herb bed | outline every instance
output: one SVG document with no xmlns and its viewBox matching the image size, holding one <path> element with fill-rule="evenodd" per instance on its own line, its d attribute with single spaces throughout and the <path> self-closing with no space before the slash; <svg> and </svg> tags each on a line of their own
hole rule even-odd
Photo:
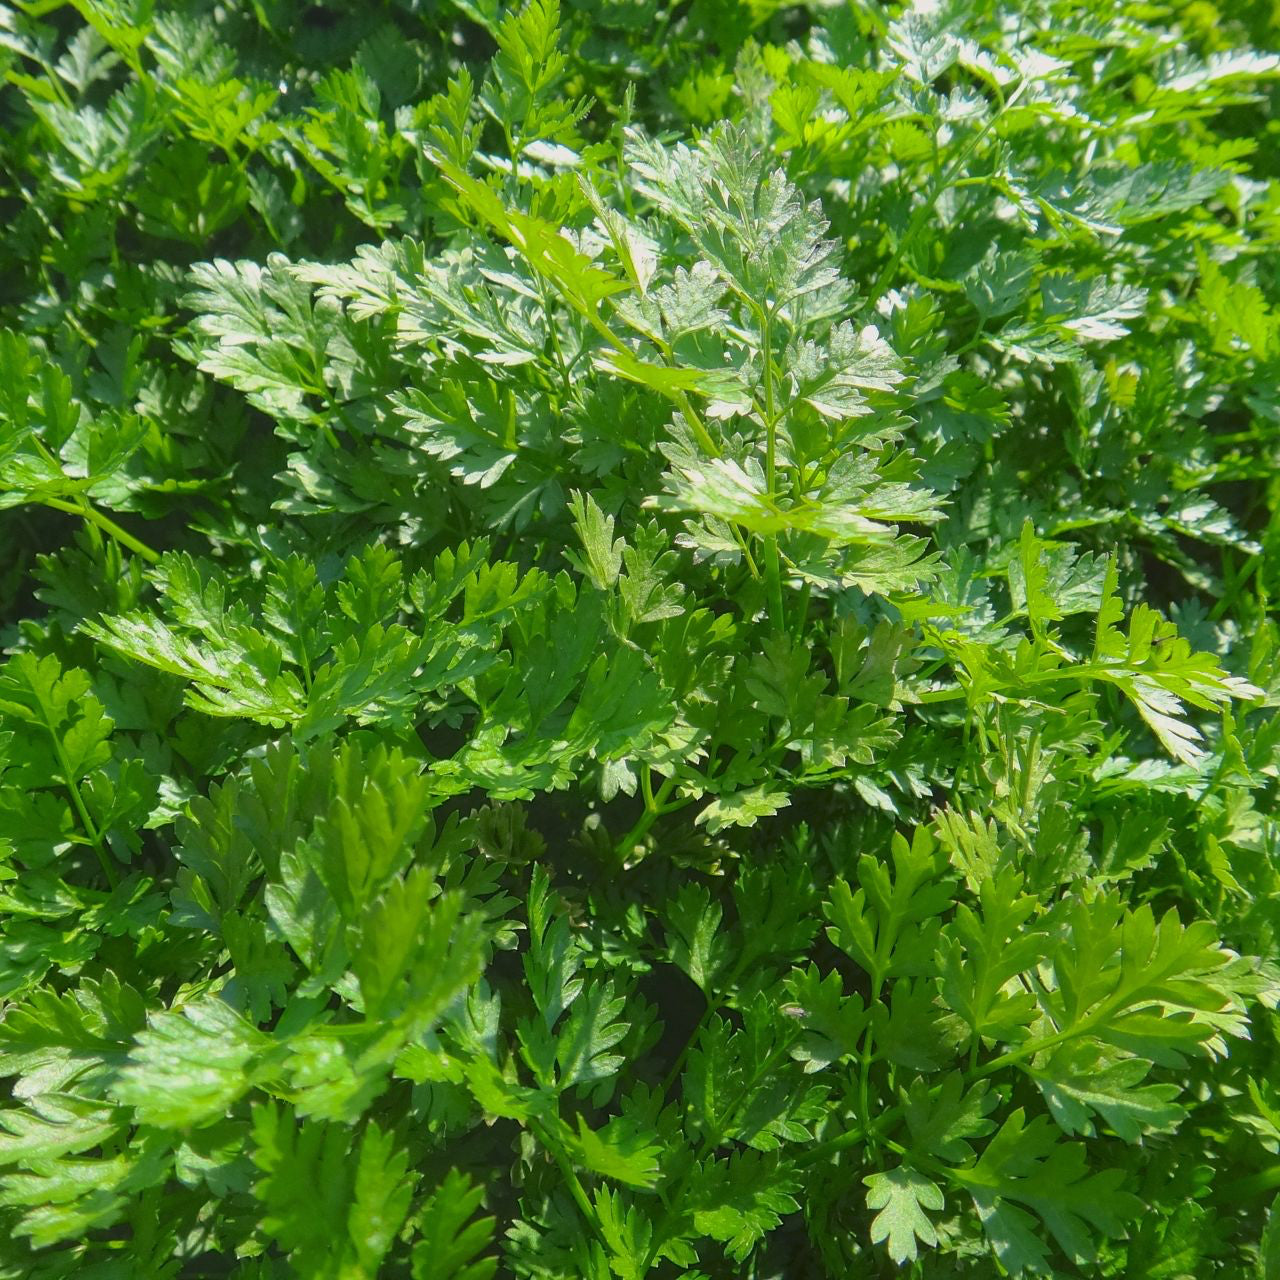
<svg viewBox="0 0 1280 1280">
<path fill-rule="evenodd" d="M 0 1277 L 665 1280 L 889 1276 L 1271 1277 L 1280 1274 L 1277 905 L 1280 644 L 1272 599 L 1280 558 L 1278 19 L 1260 0 L 1156 6 L 966 0 L 924 5 L 396 0 L 344 7 L 279 0 L 19 0 L 0 21 L 0 685 Z"/>
</svg>

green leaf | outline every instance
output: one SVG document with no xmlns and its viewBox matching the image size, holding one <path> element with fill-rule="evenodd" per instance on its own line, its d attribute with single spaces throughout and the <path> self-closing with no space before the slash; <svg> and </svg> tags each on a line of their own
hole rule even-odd
<svg viewBox="0 0 1280 1280">
<path fill-rule="evenodd" d="M 729 827 L 753 827 L 761 817 L 771 817 L 790 804 L 790 796 L 784 791 L 766 786 L 760 786 L 726 795 L 716 796 L 698 815 L 697 822 L 707 827 L 709 833 L 715 835 Z"/>
<path fill-rule="evenodd" d="M 1090 1172 L 1082 1145 L 1057 1143 L 1046 1117 L 1037 1117 L 1028 1122 L 1021 1108 L 1009 1115 L 972 1168 L 953 1172 L 954 1177 L 967 1187 L 998 1259 L 1014 1276 L 1040 1269 L 1049 1255 L 1032 1231 L 1032 1218 L 1018 1206 L 1024 1206 L 1037 1216 L 1065 1254 L 1078 1265 L 1090 1264 L 1097 1256 L 1096 1233 L 1117 1235 L 1126 1219 L 1139 1213 L 1141 1201 L 1121 1188 L 1126 1174 L 1119 1168 Z"/>
<path fill-rule="evenodd" d="M 484 1188 L 473 1185 L 467 1174 L 451 1169 L 417 1214 L 418 1239 L 412 1249 L 413 1280 L 489 1280 L 497 1270 L 497 1258 L 476 1258 L 489 1244 L 494 1230 L 494 1217 L 473 1217 L 483 1201 Z"/>
<path fill-rule="evenodd" d="M 973 1159 L 972 1139 L 988 1136 L 996 1127 L 989 1117 L 999 1102 L 982 1081 L 967 1088 L 963 1076 L 957 1072 L 949 1072 L 942 1080 L 940 1085 L 930 1088 L 922 1077 L 913 1082 L 903 1099 L 904 1114 L 915 1148 L 952 1163 L 967 1163 Z"/>
<path fill-rule="evenodd" d="M 653 1224 L 639 1206 L 629 1205 L 621 1192 L 614 1193 L 607 1188 L 600 1188 L 595 1195 L 594 1207 L 609 1255 L 609 1274 L 625 1280 L 641 1280 L 647 1270 L 653 1236 Z"/>
<path fill-rule="evenodd" d="M 135 1046 L 113 1089 L 117 1101 L 134 1109 L 141 1123 L 164 1128 L 181 1129 L 221 1119 L 254 1085 L 255 1070 L 262 1064 L 272 1042 L 221 1000 L 207 998 L 175 1010 L 165 1010 L 150 1018 L 148 1027 L 137 1036 Z"/>
<path fill-rule="evenodd" d="M 402 880 L 395 881 L 363 914 L 352 966 L 359 983 L 366 1017 L 373 1021 L 405 1020 L 407 1034 L 420 1034 L 482 970 L 485 931 L 482 919 L 461 916 L 465 901 L 461 894 L 449 893 L 437 897 L 438 887 L 426 868 L 417 868 Z"/>
<path fill-rule="evenodd" d="M 823 238 L 827 225 L 816 202 L 807 205 L 779 169 L 769 170 L 764 156 L 753 148 L 745 135 L 729 126 L 720 126 L 693 148 L 681 145 L 669 149 L 633 130 L 627 138 L 627 155 L 640 193 L 648 197 L 692 238 L 700 253 L 714 265 L 723 282 L 749 302 L 786 304 L 836 284 L 839 277 L 831 262 L 834 244 Z"/>
<path fill-rule="evenodd" d="M 1257 1270 L 1259 1280 L 1273 1280 L 1280 1275 L 1280 1225 L 1280 1215 L 1277 1211 L 1278 1198 L 1271 1205 L 1267 1212 Z"/>
<path fill-rule="evenodd" d="M 779 1223 L 780 1215 L 797 1211 L 799 1205 L 793 1194 L 799 1187 L 771 1157 L 748 1150 L 723 1160 L 709 1160 L 699 1165 L 688 1189 L 694 1224 L 699 1231 L 722 1243 L 731 1258 L 740 1263 L 764 1235 Z"/>
<path fill-rule="evenodd" d="M 1181 1093 L 1177 1084 L 1142 1084 L 1153 1064 L 1140 1058 L 1114 1058 L 1092 1046 L 1062 1046 L 1031 1073 L 1039 1086 L 1052 1115 L 1066 1135 L 1093 1134 L 1093 1116 L 1098 1116 L 1123 1140 L 1137 1143 L 1145 1134 L 1174 1131 L 1185 1115 L 1185 1109 L 1173 1101 Z"/>
<path fill-rule="evenodd" d="M 616 1117 L 600 1130 L 590 1130 L 580 1115 L 574 1150 L 576 1158 L 594 1173 L 634 1187 L 651 1188 L 657 1184 L 659 1174 L 657 1135 L 640 1131 L 623 1117 Z"/>
<path fill-rule="evenodd" d="M 125 1116 L 120 1110 L 68 1095 L 50 1093 L 41 1095 L 29 1111 L 5 1111 L 0 1122 L 5 1131 L 0 1137 L 0 1165 L 33 1167 L 52 1162 L 69 1155 L 82 1155 L 112 1141 L 123 1131 Z"/>
<path fill-rule="evenodd" d="M 873 1244 L 885 1243 L 890 1257 L 896 1263 L 915 1261 L 918 1255 L 918 1242 L 931 1247 L 938 1245 L 938 1235 L 925 1211 L 939 1211 L 945 1206 L 941 1189 L 932 1181 L 905 1165 L 886 1172 L 869 1175 L 863 1179 L 867 1187 L 867 1208 L 877 1212 L 871 1224 L 870 1238 Z"/>
<path fill-rule="evenodd" d="M 1100 676 L 1114 682 L 1129 698 L 1166 750 L 1176 759 L 1191 764 L 1203 758 L 1204 752 L 1195 745 L 1202 735 L 1182 717 L 1182 704 L 1203 708 L 1223 705 L 1233 698 L 1247 699 L 1261 696 L 1261 691 L 1244 679 L 1224 672 L 1209 653 L 1195 652 L 1175 628 L 1147 605 L 1138 605 L 1131 614 L 1127 638 L 1115 626 L 1121 613 L 1115 597 L 1116 579 L 1114 565 L 1108 569 L 1099 616 L 1094 665 Z"/>
<path fill-rule="evenodd" d="M 319 1276 L 336 1276 L 349 1249 L 341 1235 L 346 1219 L 353 1184 L 352 1137 L 345 1128 L 316 1121 L 298 1123 L 288 1110 L 268 1102 L 253 1109 L 253 1160 L 260 1173 L 253 1190 L 263 1207 L 262 1227 L 297 1268 L 305 1268 Z"/>
<path fill-rule="evenodd" d="M 986 880 L 979 890 L 980 915 L 963 903 L 957 906 L 953 932 L 944 944 L 943 991 L 947 1004 L 968 1026 L 974 1038 L 1018 1039 L 1021 1029 L 1038 1011 L 1034 995 L 1011 984 L 1011 979 L 1033 966 L 1046 950 L 1047 936 L 1029 923 L 1037 906 L 1035 898 L 1022 892 L 1022 877 L 1008 868 L 993 879 Z"/>
<path fill-rule="evenodd" d="M 626 1036 L 632 1024 L 622 1019 L 626 1006 L 625 998 L 616 994 L 612 982 L 589 984 L 579 999 L 575 1001 L 556 1037 L 556 1058 L 559 1088 L 590 1085 L 612 1078 L 627 1061 L 623 1055 L 611 1052 Z"/>
<path fill-rule="evenodd" d="M 668 922 L 667 943 L 672 961 L 706 993 L 713 992 L 717 975 L 725 965 L 729 949 L 727 940 L 719 931 L 724 909 L 712 899 L 707 887 L 694 883 L 685 883 L 666 910 L 666 918 Z"/>
<path fill-rule="evenodd" d="M 823 905 L 824 914 L 831 923 L 826 935 L 871 975 L 876 985 L 892 973 L 911 973 L 922 963 L 931 960 L 940 928 L 939 914 L 952 902 L 949 882 L 938 877 L 944 869 L 929 831 L 918 827 L 910 843 L 895 833 L 892 842 L 893 871 L 881 861 L 865 855 L 858 861 L 858 877 L 861 887 L 854 892 L 842 877 L 833 882 L 831 899 Z"/>
<path fill-rule="evenodd" d="M 616 584 L 621 572 L 626 540 L 613 538 L 615 522 L 613 517 L 605 515 L 589 494 L 585 498 L 575 491 L 571 503 L 575 524 L 585 553 L 584 557 L 572 556 L 573 562 L 598 590 L 607 590 Z"/>
<path fill-rule="evenodd" d="M 383 1130 L 371 1120 L 363 1133 L 353 1178 L 352 1200 L 347 1217 L 348 1239 L 357 1264 L 367 1275 L 376 1275 L 380 1265 L 397 1242 L 397 1237 L 408 1215 L 416 1176 L 408 1174 L 409 1155 L 400 1144 L 397 1133 Z"/>
<path fill-rule="evenodd" d="M 110 1229 L 127 1216 L 132 1203 L 169 1179 L 173 1156 L 162 1134 L 144 1134 L 120 1154 L 70 1157 L 33 1163 L 29 1170 L 8 1173 L 0 1181 L 0 1204 L 16 1213 L 15 1235 L 26 1237 L 35 1248 L 54 1246 L 74 1247 L 95 1231 Z"/>
</svg>

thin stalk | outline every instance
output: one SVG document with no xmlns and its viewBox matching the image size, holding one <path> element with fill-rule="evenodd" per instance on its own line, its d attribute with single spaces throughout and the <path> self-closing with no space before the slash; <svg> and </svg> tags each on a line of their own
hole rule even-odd
<svg viewBox="0 0 1280 1280">
<path fill-rule="evenodd" d="M 73 771 L 54 726 L 46 718 L 45 723 L 51 738 L 58 763 L 77 815 L 91 843 L 109 885 L 114 890 L 117 886 L 118 880 L 109 855 L 104 845 L 102 833 L 98 830 L 89 813 L 75 779 Z"/>
<path fill-rule="evenodd" d="M 764 365 L 763 370 L 765 404 L 764 413 L 766 432 L 766 477 L 768 498 L 771 506 L 776 500 L 776 450 L 777 420 L 772 353 L 772 309 L 766 306 L 760 309 L 761 333 Z M 764 561 L 768 612 L 771 625 L 779 632 L 785 629 L 781 581 L 781 566 L 776 532 L 766 535 Z"/>
<path fill-rule="evenodd" d="M 1280 1165 L 1273 1165 L 1255 1174 L 1229 1183 L 1224 1189 L 1225 1196 L 1233 1203 L 1246 1198 L 1280 1188 Z"/>
<path fill-rule="evenodd" d="M 761 578 L 761 573 L 751 553 L 749 543 L 736 524 L 733 528 L 734 537 L 744 555 L 744 562 L 752 578 L 758 582 Z"/>
<path fill-rule="evenodd" d="M 560 286 L 560 282 L 540 270 L 536 263 L 530 263 L 545 281 L 549 282 L 563 300 L 577 312 L 608 345 L 626 356 L 634 355 L 630 347 L 603 319 L 596 308 L 582 305 Z M 681 412 L 700 448 L 711 458 L 720 458 L 721 450 L 686 393 L 680 389 L 663 393 Z M 769 609 L 774 625 L 781 627 L 780 564 L 777 557 L 776 539 L 774 539 L 771 562 L 766 548 L 766 574 L 770 590 Z M 761 575 L 746 540 L 735 524 L 734 533 L 752 577 L 759 580 Z M 673 362 L 669 349 L 663 353 L 669 364 Z M 771 363 L 767 361 L 766 366 L 771 374 Z"/>
<path fill-rule="evenodd" d="M 914 695 L 915 701 L 922 704 L 936 703 L 950 701 L 961 700 L 967 697 L 967 690 L 963 688 L 945 688 L 943 689 L 928 690 Z"/>
<path fill-rule="evenodd" d="M 43 497 L 36 500 L 42 505 L 81 517 L 96 526 L 119 543 L 154 565 L 160 560 L 159 554 L 97 509 L 82 494 L 77 494 L 74 502 L 54 497 Z M 61 471 L 63 462 L 37 437 L 32 437 L 38 452 L 51 467 Z"/>
<path fill-rule="evenodd" d="M 764 568 L 767 593 L 767 608 L 771 625 L 779 632 L 785 629 L 781 586 L 781 566 L 776 534 L 768 534 L 765 540 Z"/>
<path fill-rule="evenodd" d="M 538 1120 L 530 1120 L 530 1129 L 553 1157 L 578 1208 L 602 1244 L 608 1247 L 608 1241 L 594 1207 L 591 1203 L 573 1166 L 558 1140 Z"/>
<path fill-rule="evenodd" d="M 859 1117 L 865 1133 L 871 1139 L 870 1108 L 870 1074 L 874 1059 L 874 1019 L 868 1018 L 860 1049 L 858 1075 L 858 1103 Z M 878 943 L 870 987 L 871 1005 L 879 1000 L 884 981 L 884 975 L 880 955 L 881 947 Z"/>
<path fill-rule="evenodd" d="M 764 363 L 764 379 L 766 440 L 766 469 L 768 492 L 771 501 L 775 495 L 776 457 L 776 411 L 773 373 L 771 329 L 772 323 L 772 310 L 767 307 L 761 310 L 761 328 Z"/>
<path fill-rule="evenodd" d="M 713 458 L 720 456 L 720 450 L 703 423 L 701 417 L 692 407 L 685 392 L 677 390 L 665 393 L 670 400 L 678 406 L 688 422 L 699 445 Z M 579 306 L 561 289 L 560 296 L 566 299 L 605 341 L 615 349 L 628 356 L 634 355 L 631 349 L 604 321 L 595 310 Z"/>
<path fill-rule="evenodd" d="M 847 1129 L 834 1138 L 817 1144 L 798 1154 L 795 1161 L 802 1168 L 819 1163 L 840 1152 L 865 1142 L 868 1136 L 868 1129 L 861 1127 Z"/>
<path fill-rule="evenodd" d="M 619 863 L 623 862 L 632 849 L 641 841 L 658 818 L 675 807 L 683 807 L 684 801 L 670 808 L 665 803 L 675 785 L 675 776 L 666 778 L 655 795 L 647 776 L 647 766 L 641 782 L 645 803 L 644 809 L 634 825 L 615 847 L 615 855 Z"/>
<path fill-rule="evenodd" d="M 573 386 L 568 366 L 564 354 L 551 304 L 546 277 L 540 277 L 539 286 L 545 322 L 552 351 L 561 379 L 566 402 L 572 398 Z"/>
<path fill-rule="evenodd" d="M 662 1091 L 664 1098 L 669 1098 L 674 1084 L 683 1069 L 689 1055 L 709 1020 L 720 1006 L 708 997 L 706 1005 L 697 1023 L 665 1077 L 662 1084 Z"/>
<path fill-rule="evenodd" d="M 805 580 L 801 590 L 799 602 L 799 607 L 792 620 L 792 627 L 795 640 L 799 643 L 803 641 L 809 611 L 811 595 L 811 584 Z"/>
<path fill-rule="evenodd" d="M 1114 996 L 1089 1015 L 1065 1030 L 1023 1044 L 993 1059 L 971 1074 L 973 1079 L 981 1079 L 1011 1065 L 1015 1065 L 1028 1058 L 1090 1033 L 1094 1027 L 1103 1022 L 1124 1005 L 1124 998 L 1117 1000 Z"/>
<path fill-rule="evenodd" d="M 123 528 L 85 500 L 75 503 L 53 498 L 40 499 L 42 504 L 53 509 L 80 516 L 97 527 L 120 544 L 152 564 L 158 563 L 161 557 L 159 553 Z"/>
<path fill-rule="evenodd" d="M 1071 666 L 1023 674 L 1015 683 L 994 685 L 987 689 L 988 694 L 998 693 L 1025 685 L 1058 683 L 1066 681 L 1113 680 L 1119 675 L 1140 673 L 1140 669 L 1128 667 L 1121 663 L 1095 662 L 1080 662 Z M 925 691 L 915 694 L 918 703 L 933 703 L 957 700 L 969 696 L 969 690 L 960 687 Z"/>
</svg>

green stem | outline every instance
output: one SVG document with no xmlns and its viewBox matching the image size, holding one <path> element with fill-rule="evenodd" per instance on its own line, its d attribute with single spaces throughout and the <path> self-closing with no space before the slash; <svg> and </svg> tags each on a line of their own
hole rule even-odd
<svg viewBox="0 0 1280 1280">
<path fill-rule="evenodd" d="M 734 525 L 733 530 L 734 536 L 744 556 L 744 562 L 752 578 L 758 582 L 762 576 L 751 553 L 749 543 L 738 526 Z"/>
<path fill-rule="evenodd" d="M 118 882 L 112 862 L 103 842 L 103 836 L 98 830 L 89 813 L 75 779 L 74 773 L 55 728 L 46 718 L 45 724 L 50 734 L 56 756 L 77 815 L 91 843 L 109 885 L 114 891 Z"/>
<path fill-rule="evenodd" d="M 558 1140 L 538 1120 L 530 1120 L 530 1129 L 553 1157 L 578 1208 L 600 1241 L 608 1249 L 608 1242 L 597 1214 L 587 1195 L 569 1157 Z"/>
<path fill-rule="evenodd" d="M 771 627 L 780 632 L 785 630 L 781 584 L 781 566 L 776 534 L 768 534 L 765 540 L 764 564 L 767 593 L 767 608 Z"/>
<path fill-rule="evenodd" d="M 160 554 L 98 510 L 84 498 L 76 503 L 50 497 L 40 499 L 41 504 L 52 509 L 79 516 L 96 526 L 120 544 L 152 564 L 159 563 Z"/>
<path fill-rule="evenodd" d="M 811 584 L 806 580 L 802 586 L 799 601 L 799 607 L 792 619 L 792 628 L 795 640 L 799 643 L 803 643 L 810 605 L 811 593 Z"/>
<path fill-rule="evenodd" d="M 655 795 L 647 776 L 647 765 L 642 780 L 645 803 L 644 809 L 632 828 L 615 847 L 615 856 L 621 864 L 634 847 L 642 840 L 659 816 L 670 810 L 664 804 L 675 785 L 674 776 L 665 779 Z M 684 807 L 682 802 L 678 807 Z"/>
<path fill-rule="evenodd" d="M 543 280 L 548 281 L 562 299 L 610 346 L 629 357 L 635 353 L 601 316 L 596 308 L 584 305 L 562 286 L 561 282 L 546 273 L 538 263 L 530 262 Z M 662 392 L 680 410 L 700 448 L 711 458 L 720 458 L 721 450 L 685 392 L 681 390 Z M 769 609 L 771 621 L 776 628 L 782 628 L 781 577 L 776 542 L 774 537 L 771 555 L 767 547 L 765 572 L 767 579 Z M 738 527 L 734 525 L 734 535 L 742 550 L 746 564 L 753 578 L 760 579 L 760 574 L 746 540 Z M 769 387 L 768 394 L 772 396 L 771 361 L 766 357 L 766 367 Z M 769 446 L 771 474 L 773 469 L 774 434 L 771 429 Z M 674 360 L 668 348 L 663 353 L 667 363 L 674 366 Z"/>
<path fill-rule="evenodd" d="M 858 1100 L 859 1114 L 869 1141 L 873 1138 L 868 1127 L 869 1115 L 869 1095 L 870 1073 L 874 1056 L 873 1049 L 872 1030 L 868 1026 L 860 1056 L 858 1086 Z"/>
<path fill-rule="evenodd" d="M 552 308 L 546 278 L 539 277 L 539 289 L 543 308 L 544 318 L 552 351 L 561 380 L 566 401 L 572 397 L 573 386 L 568 366 L 564 354 L 555 317 Z"/>
<path fill-rule="evenodd" d="M 677 390 L 664 393 L 681 411 L 699 444 L 710 457 L 716 458 L 720 457 L 720 450 L 684 391 Z M 573 298 L 562 290 L 557 291 L 591 326 L 610 346 L 629 357 L 635 355 L 624 340 L 620 338 L 595 310 L 578 305 Z"/>
<path fill-rule="evenodd" d="M 1065 1029 L 1048 1036 L 1029 1041 L 997 1057 L 972 1073 L 972 1079 L 981 1079 L 1011 1065 L 1015 1065 L 1039 1053 L 1088 1034 L 1098 1025 L 1105 1022 L 1125 1007 L 1133 998 L 1133 988 L 1126 990 L 1122 989 L 1103 1002 L 1090 1014 Z"/>
<path fill-rule="evenodd" d="M 1275 1189 L 1280 1188 L 1280 1165 L 1274 1165 L 1251 1176 L 1230 1182 L 1223 1190 L 1226 1197 L 1231 1203 Z"/>
<path fill-rule="evenodd" d="M 776 498 L 776 453 L 777 421 L 772 354 L 772 309 L 766 306 L 760 309 L 764 392 L 765 399 L 764 414 L 766 433 L 766 476 L 768 499 L 772 507 Z M 769 620 L 774 629 L 780 631 L 785 629 L 781 583 L 781 566 L 776 532 L 766 535 L 764 560 Z"/>
<path fill-rule="evenodd" d="M 841 1151 L 868 1141 L 872 1134 L 872 1129 L 888 1128 L 889 1117 L 897 1118 L 897 1113 L 900 1109 L 896 1108 L 883 1114 L 876 1126 L 865 1126 L 846 1130 L 836 1137 L 818 1144 L 799 1154 L 796 1162 L 802 1168 L 817 1164 Z"/>
<path fill-rule="evenodd" d="M 1060 683 L 1066 681 L 1084 681 L 1097 680 L 1116 681 L 1117 677 L 1143 675 L 1143 667 L 1116 662 L 1094 662 L 1079 662 L 1069 666 L 1021 674 L 1015 682 L 989 684 L 984 691 L 987 695 L 1009 691 L 1015 692 L 1021 687 L 1028 685 Z M 971 696 L 972 691 L 962 687 L 922 691 L 915 695 L 917 703 L 934 703 L 957 700 Z"/>
<path fill-rule="evenodd" d="M 858 1100 L 859 1118 L 866 1136 L 875 1146 L 870 1119 L 870 1076 L 874 1058 L 874 1020 L 868 1018 L 859 1054 L 858 1084 Z M 879 1000 L 884 980 L 879 960 L 880 940 L 878 940 L 875 971 L 871 975 L 871 1005 Z"/>
<path fill-rule="evenodd" d="M 647 810 L 657 808 L 652 787 L 651 771 L 646 767 L 641 770 L 640 780 L 642 796 Z"/>
<path fill-rule="evenodd" d="M 921 704 L 928 704 L 966 699 L 968 692 L 965 688 L 945 688 L 923 691 L 914 695 L 915 701 Z"/>
<path fill-rule="evenodd" d="M 689 1055 L 712 1015 L 716 1012 L 719 1006 L 708 994 L 706 1005 L 696 1025 L 663 1080 L 662 1091 L 664 1098 L 670 1098 L 672 1087 L 683 1069 Z"/>
<path fill-rule="evenodd" d="M 584 306 L 560 285 L 559 281 L 541 271 L 537 263 L 531 263 L 544 280 L 549 281 L 560 297 L 582 317 L 607 344 L 628 357 L 633 355 L 631 349 L 593 307 Z M 711 458 L 720 458 L 721 450 L 686 393 L 680 389 L 663 393 L 681 412 L 700 448 Z M 775 537 L 771 536 L 772 550 L 766 547 L 765 575 L 767 580 L 769 614 L 772 624 L 781 630 L 782 618 L 781 576 Z M 733 525 L 734 535 L 742 550 L 745 562 L 753 578 L 759 579 L 761 575 L 746 540 L 738 526 Z M 772 362 L 766 357 L 768 395 L 772 397 Z M 775 434 L 771 429 L 769 441 L 770 460 L 769 467 L 772 475 Z M 668 364 L 674 367 L 674 359 L 668 347 L 661 352 Z M 640 835 L 649 828 L 647 823 Z"/>
<path fill-rule="evenodd" d="M 771 337 L 772 311 L 766 307 L 761 310 L 761 331 L 764 366 L 763 370 L 765 401 L 766 451 L 766 469 L 768 493 L 771 500 L 775 497 L 776 455 L 776 416 Z"/>
</svg>

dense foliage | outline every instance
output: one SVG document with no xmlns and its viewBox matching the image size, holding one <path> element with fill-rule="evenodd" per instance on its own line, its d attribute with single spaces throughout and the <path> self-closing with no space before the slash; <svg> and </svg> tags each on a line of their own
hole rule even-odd
<svg viewBox="0 0 1280 1280">
<path fill-rule="evenodd" d="M 276 0 L 25 0 L 0 9 L 0 998 L 0 1276 L 30 1278 L 286 1277 L 550 1280 L 1280 1276 L 1280 1229 L 1267 1214 L 1280 1180 L 1280 817 L 1280 629 L 1280 169 L 1276 11 L 1263 1 L 943 0 L 937 4 L 668 0 L 392 0 L 339 6 Z"/>
</svg>

